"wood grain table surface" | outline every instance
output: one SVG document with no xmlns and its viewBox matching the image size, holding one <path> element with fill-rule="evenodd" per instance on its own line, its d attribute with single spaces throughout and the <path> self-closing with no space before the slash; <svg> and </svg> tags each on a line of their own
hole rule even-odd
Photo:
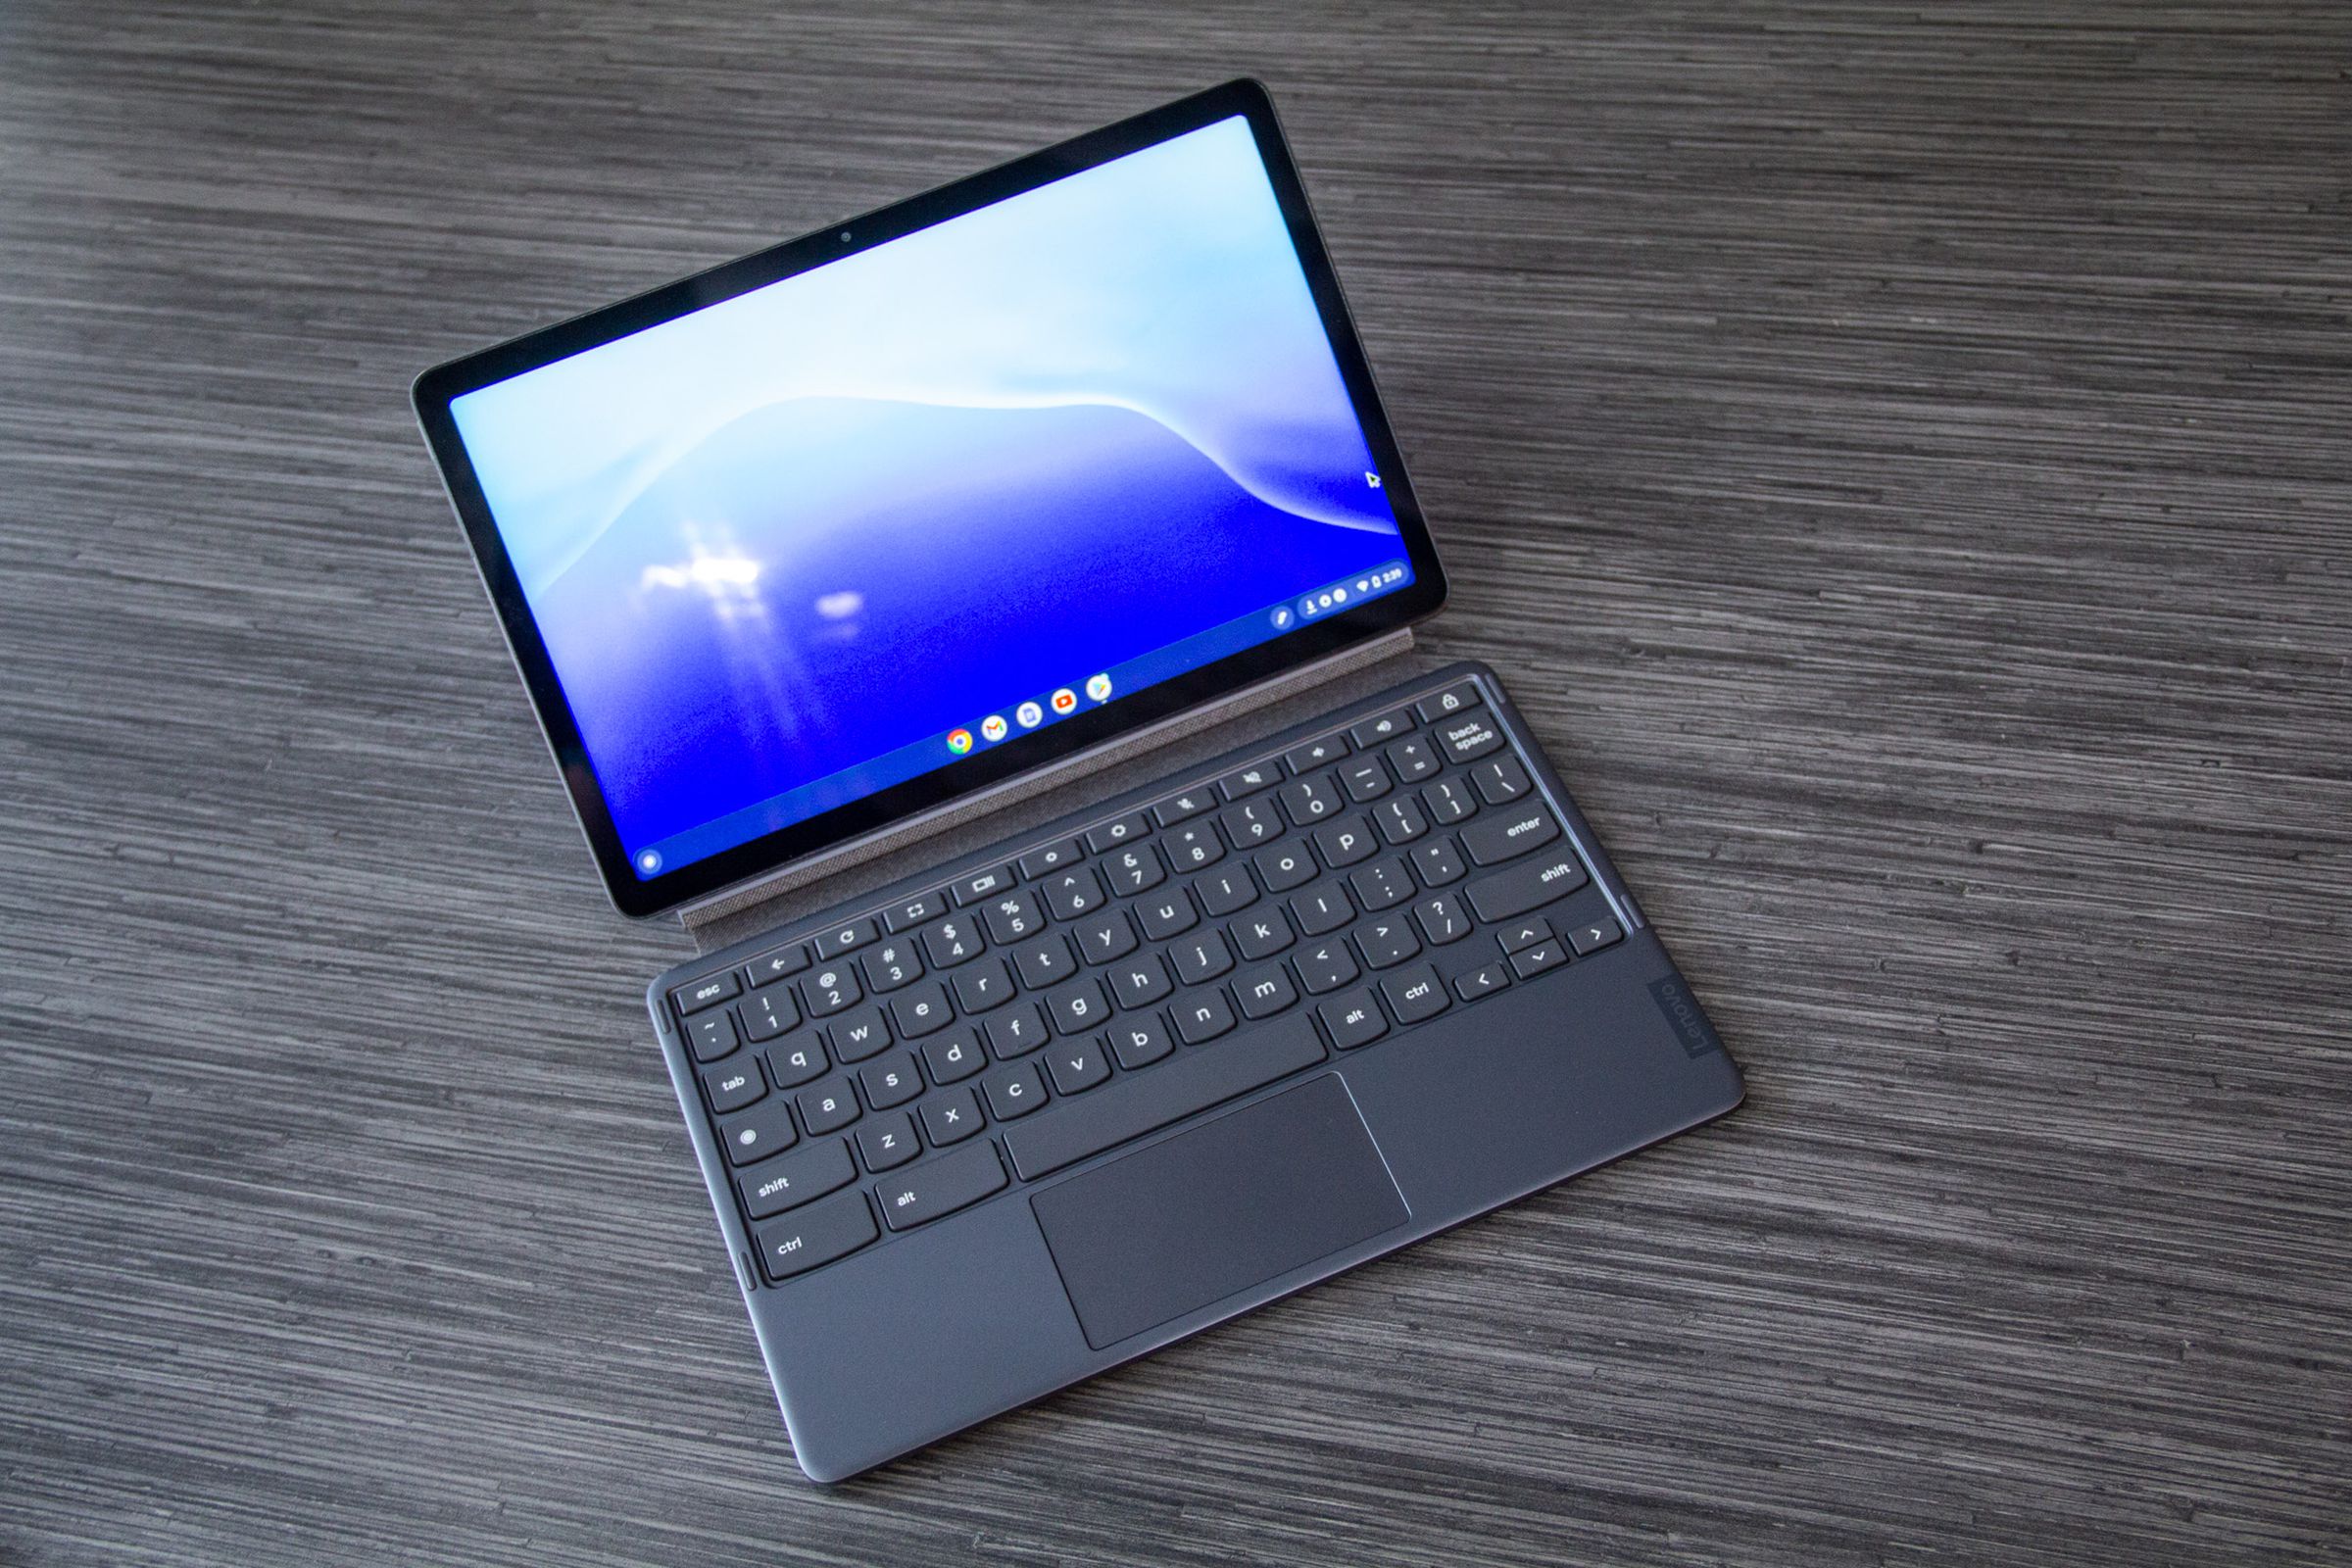
<svg viewBox="0 0 2352 1568">
<path fill-rule="evenodd" d="M 2352 1547 L 2352 10 L 2340 4 L 1170 6 L 13 2 L 0 8 L 0 1563 L 1192 1564 L 2323 1562 Z M 645 980 L 691 949 L 675 926 L 626 924 L 606 907 L 404 400 L 422 366 L 1240 73 L 1275 89 L 1456 584 L 1425 646 L 1500 668 L 1749 1073 L 1740 1114 L 831 1491 L 795 1470 L 639 999 Z"/>
</svg>

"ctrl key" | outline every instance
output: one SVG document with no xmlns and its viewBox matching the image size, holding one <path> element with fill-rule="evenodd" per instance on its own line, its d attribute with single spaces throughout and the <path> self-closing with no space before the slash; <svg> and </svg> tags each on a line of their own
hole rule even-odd
<svg viewBox="0 0 2352 1568">
<path fill-rule="evenodd" d="M 852 1193 L 804 1207 L 780 1220 L 758 1227 L 756 1234 L 763 1270 L 771 1281 L 780 1282 L 845 1255 L 874 1241 L 879 1232 L 862 1192 Z"/>
</svg>

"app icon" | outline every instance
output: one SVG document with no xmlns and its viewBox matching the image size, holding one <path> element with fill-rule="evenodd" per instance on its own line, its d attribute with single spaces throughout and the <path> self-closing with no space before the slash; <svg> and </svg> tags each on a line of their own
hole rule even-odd
<svg viewBox="0 0 2352 1568">
<path fill-rule="evenodd" d="M 1062 688 L 1055 691 L 1051 698 L 1051 704 L 1056 714 L 1066 714 L 1073 710 L 1077 703 L 1076 693 L 1069 688 Z"/>
<path fill-rule="evenodd" d="M 1106 701 L 1111 694 L 1112 684 L 1107 673 L 1100 673 L 1088 679 L 1086 686 L 1086 694 L 1092 700 L 1099 703 Z"/>
<path fill-rule="evenodd" d="M 1043 719 L 1043 710 L 1037 703 L 1032 701 L 1021 703 L 1016 710 L 1015 720 L 1024 728 L 1035 728 Z"/>
<path fill-rule="evenodd" d="M 640 853 L 637 858 L 637 864 L 643 873 L 650 875 L 659 871 L 662 863 L 662 856 L 657 851 L 649 849 Z"/>
<path fill-rule="evenodd" d="M 1271 620 L 1275 629 L 1279 631 L 1287 628 L 1293 620 L 1293 613 L 1289 607 L 1279 607 L 1272 612 Z"/>
<path fill-rule="evenodd" d="M 947 738 L 947 745 L 954 754 L 959 756 L 969 753 L 973 744 L 973 738 L 969 729 L 957 728 L 950 733 Z"/>
<path fill-rule="evenodd" d="M 982 721 L 981 734 L 987 741 L 994 743 L 1003 740 L 1007 732 L 1006 722 L 1001 715 L 991 714 Z"/>
</svg>

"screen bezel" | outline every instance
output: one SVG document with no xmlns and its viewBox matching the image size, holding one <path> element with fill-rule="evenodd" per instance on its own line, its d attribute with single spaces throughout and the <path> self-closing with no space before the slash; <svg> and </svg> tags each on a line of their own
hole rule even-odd
<svg viewBox="0 0 2352 1568">
<path fill-rule="evenodd" d="M 1243 78 L 1201 92 L 912 197 L 430 368 L 413 384 L 412 400 L 612 903 L 629 917 L 654 915 L 790 863 L 1423 618 L 1443 606 L 1446 584 L 1368 365 L 1268 94 L 1259 82 Z M 885 789 L 651 878 L 641 878 L 627 859 L 572 712 L 450 411 L 458 397 L 1235 116 L 1250 124 L 1397 524 L 1414 580 L 1404 588 Z"/>
</svg>

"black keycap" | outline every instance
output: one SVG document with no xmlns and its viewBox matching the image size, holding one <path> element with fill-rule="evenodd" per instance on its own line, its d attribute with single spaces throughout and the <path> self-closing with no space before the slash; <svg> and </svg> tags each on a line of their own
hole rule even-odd
<svg viewBox="0 0 2352 1568">
<path fill-rule="evenodd" d="M 804 1035 L 769 1049 L 764 1054 L 771 1080 L 778 1089 L 792 1089 L 811 1081 L 826 1072 L 830 1062 L 820 1043 L 812 1037 Z"/>
<path fill-rule="evenodd" d="M 734 1008 L 741 1021 L 745 1038 L 752 1043 L 763 1043 L 781 1035 L 801 1023 L 801 1014 L 790 988 L 777 988 L 755 993 Z"/>
<path fill-rule="evenodd" d="M 800 981 L 804 1004 L 809 1017 L 825 1017 L 839 1012 L 860 1002 L 863 994 L 855 971 L 847 966 L 827 965 Z"/>
<path fill-rule="evenodd" d="M 879 1233 L 862 1191 L 798 1211 L 786 1219 L 758 1227 L 756 1234 L 763 1269 L 770 1280 L 778 1283 L 846 1255 L 874 1241 Z"/>
<path fill-rule="evenodd" d="M 1473 863 L 1484 866 L 1496 864 L 1558 839 L 1561 830 L 1549 811 L 1539 803 L 1528 803 L 1514 808 L 1499 811 L 1463 830 L 1459 837 Z"/>
<path fill-rule="evenodd" d="M 1210 822 L 1202 821 L 1188 824 L 1163 835 L 1159 846 L 1173 868 L 1179 874 L 1199 870 L 1213 864 L 1225 856 L 1225 848 Z"/>
<path fill-rule="evenodd" d="M 1034 1059 L 999 1067 L 981 1081 L 991 1113 L 999 1120 L 1011 1120 L 1043 1107 L 1046 1098 L 1044 1079 Z"/>
<path fill-rule="evenodd" d="M 1232 988 L 1241 1011 L 1245 1017 L 1253 1020 L 1265 1018 L 1294 1004 L 1299 998 L 1284 966 L 1276 962 L 1238 975 Z"/>
<path fill-rule="evenodd" d="M 956 915 L 936 921 L 922 931 L 922 947 L 932 968 L 942 970 L 966 961 L 982 953 L 985 944 L 971 915 Z"/>
<path fill-rule="evenodd" d="M 1454 993 L 1465 1003 L 1476 1001 L 1507 986 L 1510 980 L 1503 964 L 1496 962 L 1457 976 L 1453 982 Z"/>
<path fill-rule="evenodd" d="M 1286 830 L 1275 802 L 1270 799 L 1247 800 L 1228 808 L 1217 818 L 1228 840 L 1238 851 L 1249 851 L 1272 842 Z"/>
<path fill-rule="evenodd" d="M 1313 937 L 1338 929 L 1353 917 L 1355 912 L 1346 893 L 1337 882 L 1322 884 L 1290 900 L 1290 909 L 1298 928 L 1302 935 Z"/>
<path fill-rule="evenodd" d="M 1368 803 L 1389 794 L 1395 788 L 1389 772 L 1377 754 L 1350 760 L 1339 770 L 1339 777 L 1350 800 L 1358 804 Z"/>
<path fill-rule="evenodd" d="M 1178 1034 L 1189 1044 L 1199 1045 L 1232 1030 L 1236 1021 L 1232 1008 L 1220 989 L 1211 988 L 1185 994 L 1171 1010 Z"/>
<path fill-rule="evenodd" d="M 1492 923 L 1503 921 L 1536 909 L 1582 888 L 1589 880 L 1580 860 L 1566 848 L 1553 854 L 1529 860 L 1470 882 L 1465 889 L 1470 905 L 1480 920 Z"/>
<path fill-rule="evenodd" d="M 747 970 L 754 987 L 760 987 L 801 972 L 809 966 L 810 956 L 805 944 L 793 943 L 769 951 L 750 960 Z"/>
<path fill-rule="evenodd" d="M 1260 895 L 1246 865 L 1235 863 L 1204 874 L 1194 881 L 1193 890 L 1207 915 L 1219 918 L 1229 915 L 1255 902 Z"/>
<path fill-rule="evenodd" d="M 1528 775 L 1515 758 L 1505 755 L 1491 760 L 1472 770 L 1471 779 L 1479 795 L 1490 806 L 1502 805 L 1526 793 L 1531 787 Z"/>
<path fill-rule="evenodd" d="M 944 891 L 933 891 L 894 905 L 884 911 L 884 925 L 893 934 L 904 933 L 947 914 L 947 897 Z"/>
<path fill-rule="evenodd" d="M 825 1033 L 835 1059 L 845 1064 L 863 1060 L 879 1054 L 891 1044 L 892 1036 L 880 1007 L 869 1005 L 842 1014 L 826 1027 Z"/>
<path fill-rule="evenodd" d="M 1356 979 L 1361 971 L 1345 940 L 1336 939 L 1312 945 L 1303 950 L 1296 959 L 1300 983 L 1309 994 L 1326 994 Z"/>
<path fill-rule="evenodd" d="M 865 1065 L 858 1075 L 868 1105 L 875 1110 L 887 1109 L 907 1102 L 919 1095 L 923 1087 L 921 1076 L 911 1052 L 899 1051 Z"/>
<path fill-rule="evenodd" d="M 1470 920 L 1453 896 L 1441 894 L 1424 900 L 1414 907 L 1414 918 L 1425 940 L 1433 947 L 1445 946 L 1468 936 L 1472 928 Z"/>
<path fill-rule="evenodd" d="M 1350 748 L 1345 736 L 1335 734 L 1298 747 L 1285 755 L 1283 763 L 1293 775 L 1301 775 L 1319 770 L 1348 754 Z"/>
<path fill-rule="evenodd" d="M 1133 951 L 1139 944 L 1132 919 L 1124 909 L 1114 907 L 1074 926 L 1071 933 L 1076 939 L 1082 959 L 1089 964 L 1106 964 Z"/>
<path fill-rule="evenodd" d="M 1400 709 L 1360 721 L 1350 729 L 1349 736 L 1357 748 L 1372 748 L 1414 729 L 1414 720 L 1409 712 Z"/>
<path fill-rule="evenodd" d="M 1017 974 L 1023 985 L 1032 990 L 1041 990 L 1060 983 L 1077 973 L 1077 963 L 1067 938 L 1058 933 L 1052 933 L 1013 950 L 1010 955 Z"/>
<path fill-rule="evenodd" d="M 1434 731 L 1446 758 L 1456 763 L 1472 761 L 1497 750 L 1504 744 L 1502 735 L 1488 712 L 1482 710 L 1452 716 L 1434 726 Z"/>
<path fill-rule="evenodd" d="M 1310 775 L 1296 779 L 1281 790 L 1279 797 L 1286 814 L 1296 826 L 1312 827 L 1338 813 L 1342 805 L 1339 793 L 1327 775 Z"/>
<path fill-rule="evenodd" d="M 1146 1066 L 1168 1055 L 1175 1049 L 1164 1015 L 1153 1013 L 1123 1019 L 1108 1032 L 1108 1041 L 1119 1066 L 1130 1069 Z"/>
<path fill-rule="evenodd" d="M 1179 887 L 1143 901 L 1136 906 L 1146 937 L 1153 942 L 1164 941 L 1198 924 L 1199 913 L 1191 895 L 1186 889 Z"/>
<path fill-rule="evenodd" d="M 930 1038 L 921 1047 L 922 1055 L 933 1082 L 943 1085 L 957 1082 L 981 1070 L 987 1059 L 975 1029 L 968 1025 L 952 1032 Z"/>
<path fill-rule="evenodd" d="M 1111 1014 L 1110 1004 L 1099 980 L 1090 976 L 1062 986 L 1045 995 L 1045 1004 L 1057 1032 L 1065 1036 L 1089 1033 L 1104 1026 Z"/>
<path fill-rule="evenodd" d="M 765 1096 L 767 1089 L 757 1055 L 743 1054 L 729 1062 L 704 1069 L 701 1076 L 712 1112 L 721 1115 L 746 1107 Z"/>
<path fill-rule="evenodd" d="M 970 1087 L 960 1087 L 933 1096 L 917 1107 L 923 1137 L 936 1149 L 950 1146 L 979 1131 L 985 1120 L 977 1096 Z"/>
<path fill-rule="evenodd" d="M 1055 1113 L 1005 1132 L 1005 1146 L 1021 1178 L 1033 1180 L 1325 1059 L 1323 1045 L 1303 1013 L 1262 1024 L 1215 1051 L 1192 1054 L 1136 1075 L 1056 1109 Z"/>
<path fill-rule="evenodd" d="M 1397 741 L 1385 748 L 1383 755 L 1399 781 L 1409 786 L 1437 773 L 1441 765 L 1421 737 L 1408 737 Z"/>
<path fill-rule="evenodd" d="M 1227 802 L 1239 800 L 1274 785 L 1282 777 L 1280 763 L 1264 762 L 1238 769 L 1218 781 L 1218 790 Z"/>
<path fill-rule="evenodd" d="M 1242 920 L 1236 921 L 1231 928 L 1233 940 L 1242 956 L 1250 960 L 1262 959 L 1288 949 L 1296 940 L 1288 919 L 1280 908 L 1268 908 Z"/>
<path fill-rule="evenodd" d="M 1068 867 L 1080 859 L 1083 853 L 1076 839 L 1071 838 L 1038 848 L 1022 856 L 1018 862 L 1021 873 L 1033 881 Z"/>
<path fill-rule="evenodd" d="M 954 1010 L 945 988 L 939 981 L 933 980 L 921 984 L 894 997 L 890 1004 L 891 1015 L 901 1039 L 914 1040 L 938 1031 L 954 1019 Z"/>
<path fill-rule="evenodd" d="M 1350 876 L 1349 882 L 1359 906 L 1367 912 L 1377 911 L 1410 900 L 1418 890 L 1400 858 L 1389 857 L 1358 869 Z"/>
<path fill-rule="evenodd" d="M 1184 985 L 1197 985 L 1224 974 L 1234 966 L 1234 958 L 1222 932 L 1212 929 L 1176 943 L 1169 951 L 1179 978 Z"/>
<path fill-rule="evenodd" d="M 1497 934 L 1499 943 L 1506 956 L 1515 953 L 1552 936 L 1553 932 L 1548 920 L 1539 914 L 1513 920 L 1505 924 Z"/>
<path fill-rule="evenodd" d="M 893 938 L 863 956 L 858 962 L 869 992 L 877 994 L 893 991 L 921 977 L 924 971 L 916 952 L 915 941 Z"/>
<path fill-rule="evenodd" d="M 1152 816 L 1163 829 L 1198 815 L 1218 803 L 1212 788 L 1204 787 L 1179 794 L 1152 807 Z"/>
<path fill-rule="evenodd" d="M 860 1157 L 869 1171 L 880 1173 L 912 1160 L 921 1151 L 911 1112 L 898 1111 L 878 1119 L 859 1130 L 856 1137 Z"/>
<path fill-rule="evenodd" d="M 1319 868 L 1303 839 L 1297 839 L 1259 853 L 1252 861 L 1259 880 L 1268 892 L 1278 894 L 1305 884 L 1319 874 Z"/>
<path fill-rule="evenodd" d="M 857 1175 L 844 1140 L 828 1139 L 792 1153 L 785 1153 L 739 1171 L 736 1180 L 748 1212 L 755 1220 L 778 1214 L 842 1188 Z"/>
<path fill-rule="evenodd" d="M 1399 1025 L 1408 1025 L 1441 1012 L 1448 1005 L 1449 999 L 1444 986 L 1430 964 L 1419 964 L 1383 981 L 1381 989 Z"/>
<path fill-rule="evenodd" d="M 672 1002 L 681 1015 L 688 1015 L 737 996 L 743 988 L 734 971 L 727 971 L 674 989 L 671 994 Z"/>
<path fill-rule="evenodd" d="M 1317 1009 L 1335 1046 L 1342 1051 L 1355 1049 L 1380 1038 L 1388 1032 L 1388 1024 L 1369 988 L 1359 988 L 1322 1003 Z"/>
<path fill-rule="evenodd" d="M 1132 896 L 1155 886 L 1166 876 L 1165 868 L 1155 848 L 1148 843 L 1117 851 L 1105 857 L 1100 866 L 1117 896 Z"/>
<path fill-rule="evenodd" d="M 790 1148 L 798 1139 L 788 1101 L 779 1096 L 764 1101 L 749 1109 L 716 1121 L 715 1134 L 729 1163 L 745 1166 Z"/>
<path fill-rule="evenodd" d="M 1414 709 L 1423 722 L 1435 724 L 1453 714 L 1479 706 L 1482 699 L 1473 681 L 1463 680 L 1416 703 Z"/>
<path fill-rule="evenodd" d="M 1087 846 L 1099 855 L 1129 844 L 1146 836 L 1151 828 L 1142 812 L 1133 812 L 1092 829 L 1086 837 Z"/>
<path fill-rule="evenodd" d="M 1565 933 L 1577 956 L 1584 956 L 1623 940 L 1624 932 L 1614 917 L 1604 916 L 1596 923 L 1578 927 Z"/>
<path fill-rule="evenodd" d="M 1451 825 L 1477 812 L 1479 803 L 1466 782 L 1461 778 L 1439 779 L 1426 786 L 1421 793 L 1421 799 L 1433 821 L 1441 825 Z"/>
<path fill-rule="evenodd" d="M 1074 920 L 1094 910 L 1105 902 L 1106 895 L 1093 866 L 1081 866 L 1050 877 L 1042 886 L 1047 905 L 1054 917 L 1062 920 Z"/>
<path fill-rule="evenodd" d="M 1312 838 L 1317 849 L 1328 865 L 1336 869 L 1356 863 L 1375 853 L 1378 842 L 1367 820 L 1359 814 L 1328 823 L 1314 831 Z"/>
<path fill-rule="evenodd" d="M 1122 1007 L 1132 1009 L 1146 1006 L 1168 995 L 1174 987 L 1160 956 L 1147 952 L 1118 964 L 1108 971 L 1114 996 Z"/>
<path fill-rule="evenodd" d="M 1419 806 L 1411 799 L 1397 798 L 1383 802 L 1373 812 L 1374 824 L 1386 843 L 1395 846 L 1406 844 L 1423 836 L 1429 830 L 1429 824 Z"/>
<path fill-rule="evenodd" d="M 1001 893 L 1013 885 L 1013 872 L 1009 864 L 968 874 L 953 886 L 953 894 L 957 906 L 966 906 Z"/>
<path fill-rule="evenodd" d="M 904 1231 L 960 1209 L 1004 1188 L 1008 1180 L 993 1144 L 982 1144 L 934 1158 L 875 1188 L 875 1195 L 886 1224 L 894 1231 Z"/>
<path fill-rule="evenodd" d="M 1104 1046 L 1099 1038 L 1060 1043 L 1044 1055 L 1054 1093 L 1064 1097 L 1076 1095 L 1106 1082 L 1111 1072 Z"/>
<path fill-rule="evenodd" d="M 958 971 L 955 977 L 955 993 L 961 1009 L 968 1014 L 983 1013 L 1013 999 L 1014 983 L 1008 966 L 1000 958 L 972 964 Z"/>
<path fill-rule="evenodd" d="M 1001 1059 L 1011 1059 L 1046 1044 L 1049 1034 L 1042 1009 L 1036 1004 L 1022 1004 L 990 1016 L 984 1026 L 991 1053 Z"/>
<path fill-rule="evenodd" d="M 1566 947 L 1556 939 L 1545 939 L 1518 951 L 1510 956 L 1510 964 L 1513 971 L 1519 978 L 1526 979 L 1559 966 L 1568 961 Z"/>
<path fill-rule="evenodd" d="M 818 934 L 813 940 L 812 946 L 816 959 L 820 962 L 840 956 L 874 940 L 879 933 L 873 918 L 865 917 L 835 925 Z"/>
<path fill-rule="evenodd" d="M 1010 945 L 1042 931 L 1046 922 L 1036 901 L 1027 890 L 1004 895 L 987 903 L 982 909 L 991 936 L 1000 945 Z"/>
<path fill-rule="evenodd" d="M 856 1121 L 861 1113 L 860 1106 L 847 1076 L 835 1076 L 803 1090 L 795 1097 L 804 1127 L 811 1137 L 841 1129 Z"/>
<path fill-rule="evenodd" d="M 1424 885 L 1435 888 L 1450 884 L 1466 874 L 1467 867 L 1452 837 L 1446 835 L 1415 847 L 1410 857 L 1414 869 Z"/>
<path fill-rule="evenodd" d="M 715 1061 L 735 1052 L 742 1044 L 732 1013 L 727 1010 L 700 1014 L 687 1020 L 686 1040 L 694 1059 L 701 1062 Z"/>
<path fill-rule="evenodd" d="M 1368 921 L 1355 932 L 1355 941 L 1367 966 L 1373 969 L 1390 968 L 1418 955 L 1423 949 L 1409 921 L 1399 914 Z"/>
</svg>

